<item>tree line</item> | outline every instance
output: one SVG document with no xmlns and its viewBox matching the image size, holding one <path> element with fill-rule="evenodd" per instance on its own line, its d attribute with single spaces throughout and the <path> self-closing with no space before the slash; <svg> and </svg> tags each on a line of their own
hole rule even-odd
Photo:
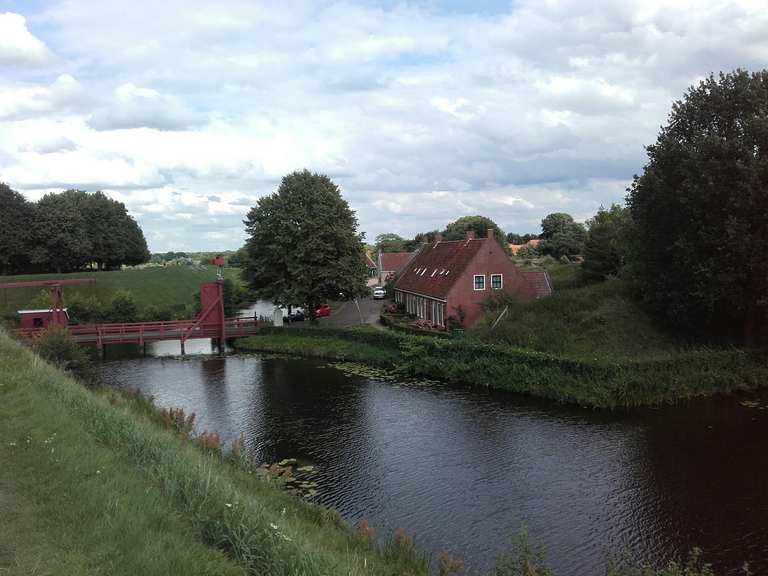
<svg viewBox="0 0 768 576">
<path fill-rule="evenodd" d="M 89 193 L 79 190 L 70 190 L 57 194 L 49 193 L 36 202 L 31 202 L 5 184 L 0 183 L 0 274 L 11 274 L 49 272 L 71 272 L 86 268 L 113 269 L 125 265 L 137 265 L 148 261 L 150 257 L 145 238 L 138 224 L 128 213 L 124 205 L 110 198 L 101 192 Z"/>
</svg>

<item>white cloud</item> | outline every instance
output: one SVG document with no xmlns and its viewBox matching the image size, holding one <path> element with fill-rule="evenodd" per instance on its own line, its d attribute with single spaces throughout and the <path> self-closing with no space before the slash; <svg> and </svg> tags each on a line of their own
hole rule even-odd
<svg viewBox="0 0 768 576">
<path fill-rule="evenodd" d="M 126 83 L 117 87 L 114 92 L 114 99 L 106 106 L 95 110 L 89 121 L 89 125 L 97 130 L 111 130 L 147 127 L 162 130 L 180 130 L 204 123 L 204 117 L 190 110 L 176 97 L 162 94 L 152 89 L 138 87 L 131 83 Z"/>
<path fill-rule="evenodd" d="M 28 30 L 25 17 L 19 14 L 9 12 L 0 14 L 0 66 L 26 66 L 43 64 L 51 59 L 52 55 L 46 45 L 32 34 Z"/>
<path fill-rule="evenodd" d="M 47 48 L 42 67 L 17 70 L 0 81 L 0 178 L 34 196 L 56 187 L 104 188 L 127 205 L 144 226 L 152 249 L 235 248 L 242 239 L 242 217 L 261 195 L 274 191 L 282 174 L 304 167 L 329 174 L 343 189 L 369 238 L 389 230 L 407 235 L 441 227 L 462 214 L 486 213 L 509 231 L 533 232 L 548 211 L 569 211 L 579 220 L 591 216 L 599 205 L 621 200 L 633 174 L 643 169 L 645 145 L 653 141 L 673 102 L 697 78 L 739 66 L 757 69 L 768 66 L 768 12 L 759 0 L 622 1 L 522 0 L 495 15 L 468 15 L 403 3 L 388 9 L 354 1 L 328 3 L 226 0 L 213 7 L 201 0 L 134 1 L 128 9 L 121 0 L 51 0 L 42 13 L 27 15 L 42 39 L 61 56 L 54 66 Z"/>
</svg>

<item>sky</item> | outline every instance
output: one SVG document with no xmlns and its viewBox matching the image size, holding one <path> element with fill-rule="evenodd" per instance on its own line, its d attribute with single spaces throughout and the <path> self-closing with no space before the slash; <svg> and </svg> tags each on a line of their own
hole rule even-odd
<svg viewBox="0 0 768 576">
<path fill-rule="evenodd" d="M 30 199 L 71 188 L 102 191 L 124 203 L 143 228 L 151 251 L 236 249 L 245 241 L 243 218 L 261 196 L 275 192 L 283 175 L 304 168 L 331 176 L 353 208 L 368 241 L 387 231 L 411 238 L 417 232 L 441 228 L 463 215 L 486 214 L 508 232 L 538 232 L 541 219 L 551 212 L 568 212 L 581 222 L 612 202 L 622 202 L 634 174 L 642 173 L 646 146 L 654 141 L 675 100 L 708 74 L 740 68 L 756 70 L 768 67 L 768 13 L 764 0 L 458 0 L 359 2 L 144 0 L 0 0 L 0 179 Z"/>
</svg>

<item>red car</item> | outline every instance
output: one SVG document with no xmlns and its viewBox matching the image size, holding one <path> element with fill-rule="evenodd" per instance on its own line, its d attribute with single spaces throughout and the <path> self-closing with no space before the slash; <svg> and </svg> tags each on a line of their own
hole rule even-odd
<svg viewBox="0 0 768 576">
<path fill-rule="evenodd" d="M 330 305 L 326 304 L 322 304 L 317 308 L 315 313 L 316 317 L 326 317 L 330 316 L 331 312 L 331 308 Z"/>
</svg>

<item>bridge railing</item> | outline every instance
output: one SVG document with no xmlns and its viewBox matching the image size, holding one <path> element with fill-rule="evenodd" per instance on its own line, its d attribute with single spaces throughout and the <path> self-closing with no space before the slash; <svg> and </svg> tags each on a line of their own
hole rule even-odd
<svg viewBox="0 0 768 576">
<path fill-rule="evenodd" d="M 216 338 L 221 336 L 221 326 L 217 323 L 205 323 L 197 324 L 196 320 L 181 320 L 177 321 L 166 321 L 127 323 L 112 323 L 77 325 L 71 325 L 66 327 L 69 333 L 78 340 L 86 340 L 98 343 L 102 342 L 139 341 L 137 342 L 171 339 Z M 225 334 L 232 337 L 245 335 L 254 333 L 258 326 L 258 321 L 254 319 L 237 317 L 224 319 Z M 28 338 L 40 335 L 46 329 L 42 328 L 15 330 L 16 334 Z"/>
</svg>

